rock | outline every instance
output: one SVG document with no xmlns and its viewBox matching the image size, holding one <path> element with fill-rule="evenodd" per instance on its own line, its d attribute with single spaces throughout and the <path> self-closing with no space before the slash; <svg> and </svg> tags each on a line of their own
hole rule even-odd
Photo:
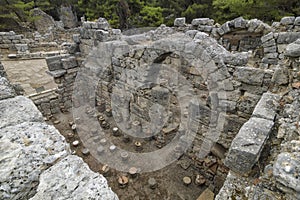
<svg viewBox="0 0 300 200">
<path fill-rule="evenodd" d="M 9 98 L 14 97 L 16 94 L 13 88 L 10 84 L 6 78 L 2 77 L 0 77 L 0 100 L 6 99 Z"/>
<path fill-rule="evenodd" d="M 295 20 L 295 17 L 283 17 L 280 22 L 282 26 L 283 25 L 293 25 Z"/>
<path fill-rule="evenodd" d="M 262 85 L 262 84 L 264 77 L 264 70 L 255 68 L 247 67 L 238 67 L 234 73 L 234 75 L 237 79 L 239 81 L 243 83 L 245 83 L 251 85 L 258 85 L 258 86 Z"/>
<path fill-rule="evenodd" d="M 274 38 L 274 34 L 275 33 L 271 32 L 267 34 L 262 37 L 261 38 L 262 43 L 266 43 L 265 42 L 270 40 Z"/>
<path fill-rule="evenodd" d="M 205 25 L 212 26 L 213 26 L 214 22 L 214 20 L 209 18 L 195 18 L 197 19 L 193 19 L 191 23 L 193 26 Z"/>
<path fill-rule="evenodd" d="M 35 187 L 39 180 L 39 176 L 45 168 L 52 165 L 59 159 L 66 156 L 70 150 L 64 138 L 54 127 L 41 122 L 25 122 L 20 124 L 0 129 L 0 135 L 1 139 L 0 144 L 0 157 L 1 161 L 0 170 L 0 180 L 1 186 L 0 195 L 0 199 L 27 199 L 33 196 L 35 192 Z M 34 106 L 30 107 L 34 109 Z"/>
<path fill-rule="evenodd" d="M 101 175 L 97 173 L 91 171 L 86 163 L 80 158 L 76 156 L 70 155 L 69 156 L 60 161 L 55 165 L 43 172 L 40 179 L 40 183 L 37 189 L 37 194 L 30 200 L 37 200 L 44 199 L 42 200 L 61 199 L 87 199 L 110 200 L 118 200 L 118 198 L 110 188 L 108 187 L 106 179 Z"/>
<path fill-rule="evenodd" d="M 38 8 L 34 8 L 32 12 L 32 16 L 36 17 L 36 19 L 34 21 L 35 28 L 39 31 L 37 32 L 45 33 L 52 29 L 54 29 L 56 26 L 56 24 L 53 18 L 49 15 L 45 13 L 45 12 Z"/>
<path fill-rule="evenodd" d="M 300 154 L 299 152 L 287 153 L 289 152 L 284 152 L 279 154 L 273 167 L 273 174 L 276 180 L 279 184 L 280 189 L 294 197 L 294 199 L 299 199 L 300 197 L 300 180 L 298 176 L 299 176 L 300 172 L 299 165 L 300 167 Z"/>
<path fill-rule="evenodd" d="M 186 20 L 186 18 L 184 17 L 182 18 L 176 18 L 174 21 L 174 26 L 178 27 L 182 27 L 185 26 Z"/>
<path fill-rule="evenodd" d="M 233 20 L 234 26 L 236 28 L 246 28 L 247 22 L 243 17 L 239 17 Z"/>
<path fill-rule="evenodd" d="M 295 18 L 294 25 L 299 26 L 300 26 L 300 16 L 299 16 Z"/>
<path fill-rule="evenodd" d="M 72 6 L 68 5 L 70 6 L 62 5 L 60 8 L 60 16 L 59 16 L 61 21 L 63 22 L 64 28 L 75 28 L 77 25 L 77 18 L 72 9 Z"/>
<path fill-rule="evenodd" d="M 279 101 L 281 97 L 279 95 L 270 93 L 264 93 L 255 108 L 253 112 L 252 116 L 255 117 L 261 118 L 273 121 L 275 118 L 277 109 L 279 105 Z"/>
<path fill-rule="evenodd" d="M 214 200 L 214 194 L 208 187 L 207 189 L 203 191 L 199 197 L 198 196 L 197 200 Z"/>
<path fill-rule="evenodd" d="M 280 68 L 277 68 L 274 73 L 272 78 L 272 82 L 276 85 L 284 85 L 289 83 L 289 72 L 287 68 L 283 66 L 280 66 Z"/>
<path fill-rule="evenodd" d="M 42 115 L 35 106 L 31 100 L 25 97 L 21 96 L 17 96 L 17 97 L 7 99 L 0 101 L 0 114 L 1 112 L 0 128 L 4 128 L 3 127 L 15 125 L 24 122 L 39 122 L 43 121 L 43 119 Z"/>
<path fill-rule="evenodd" d="M 61 70 L 62 68 L 61 56 L 54 56 L 50 57 L 46 57 L 46 60 L 48 68 L 50 71 Z"/>
<path fill-rule="evenodd" d="M 224 163 L 228 167 L 233 171 L 242 174 L 248 173 L 252 168 L 259 158 L 261 152 L 275 122 L 261 118 L 251 117 L 242 127 L 232 142 L 231 146 L 228 153 Z"/>
<path fill-rule="evenodd" d="M 278 44 L 289 44 L 296 41 L 296 40 L 300 38 L 300 36 L 299 32 L 283 32 L 279 33 L 277 41 Z"/>
<path fill-rule="evenodd" d="M 16 50 L 17 48 L 18 54 L 30 53 L 29 52 L 29 48 L 27 44 L 15 44 Z"/>
<path fill-rule="evenodd" d="M 297 39 L 296 41 L 290 44 L 286 47 L 286 50 L 285 55 L 289 57 L 300 57 L 300 39 Z"/>
</svg>

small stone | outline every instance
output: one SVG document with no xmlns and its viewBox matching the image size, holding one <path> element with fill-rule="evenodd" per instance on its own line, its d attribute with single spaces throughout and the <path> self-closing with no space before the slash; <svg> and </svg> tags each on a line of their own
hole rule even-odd
<svg viewBox="0 0 300 200">
<path fill-rule="evenodd" d="M 129 169 L 129 173 L 132 178 L 136 178 L 138 173 L 138 169 L 134 167 L 132 167 Z"/>
<path fill-rule="evenodd" d="M 72 142 L 72 144 L 75 148 L 76 147 L 78 146 L 80 142 L 77 140 L 76 140 Z"/>
<path fill-rule="evenodd" d="M 121 153 L 121 157 L 123 161 L 124 161 L 128 160 L 129 156 L 128 152 L 124 151 L 122 152 Z"/>
<path fill-rule="evenodd" d="M 113 152 L 118 148 L 114 145 L 111 145 L 109 148 L 110 151 Z"/>
<path fill-rule="evenodd" d="M 90 153 L 89 149 L 85 148 L 84 147 L 81 151 L 83 155 L 89 155 Z"/>
<path fill-rule="evenodd" d="M 103 145 L 105 145 L 107 142 L 108 141 L 104 138 L 100 140 L 100 143 Z"/>
<path fill-rule="evenodd" d="M 55 120 L 53 123 L 56 125 L 60 123 L 60 121 L 59 120 Z"/>
<path fill-rule="evenodd" d="M 100 171 L 101 171 L 101 174 L 105 175 L 103 176 L 108 176 L 108 175 L 110 171 L 110 167 L 109 169 L 108 165 L 104 164 L 106 165 L 103 165 Z"/>
<path fill-rule="evenodd" d="M 174 26 L 181 27 L 185 25 L 186 19 L 185 17 L 181 18 L 176 18 L 174 21 Z"/>
<path fill-rule="evenodd" d="M 128 178 L 125 176 L 120 176 L 118 179 L 118 181 L 120 188 L 125 188 L 128 184 Z"/>
<path fill-rule="evenodd" d="M 191 178 L 186 176 L 186 177 L 183 178 L 183 182 L 186 186 L 190 185 L 192 181 Z"/>
<path fill-rule="evenodd" d="M 206 183 L 206 180 L 204 176 L 198 174 L 197 176 L 196 174 L 195 183 L 196 185 L 200 186 Z"/>
<path fill-rule="evenodd" d="M 157 183 L 155 179 L 153 178 L 149 178 L 148 183 L 150 188 L 153 189 L 157 188 Z"/>
<path fill-rule="evenodd" d="M 104 151 L 104 147 L 103 146 L 99 146 L 97 149 L 97 153 L 100 154 L 102 154 Z"/>
</svg>

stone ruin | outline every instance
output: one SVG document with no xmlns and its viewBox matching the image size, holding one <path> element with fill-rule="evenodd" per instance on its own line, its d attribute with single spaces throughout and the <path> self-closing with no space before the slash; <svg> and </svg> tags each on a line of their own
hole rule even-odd
<svg viewBox="0 0 300 200">
<path fill-rule="evenodd" d="M 184 132 L 186 128 L 195 137 L 190 146 L 181 153 L 193 161 L 193 165 L 203 176 L 207 189 L 197 199 L 300 199 L 300 114 L 300 17 L 285 17 L 270 26 L 257 19 L 247 20 L 240 17 L 221 25 L 208 18 L 194 19 L 191 24 L 185 24 L 185 18 L 176 18 L 173 28 L 162 25 L 156 29 L 137 35 L 123 35 L 119 29 L 112 29 L 106 20 L 102 18 L 94 22 L 84 21 L 80 27 L 68 30 L 54 29 L 43 34 L 36 33 L 30 38 L 10 32 L 0 34 L 0 46 L 2 55 L 12 60 L 31 59 L 45 59 L 48 67 L 47 74 L 52 76 L 58 88 L 25 97 L 19 95 L 15 87 L 8 81 L 4 67 L 0 63 L 0 99 L 1 121 L 0 125 L 1 141 L 1 163 L 0 168 L 2 173 L 0 195 L 1 199 L 54 199 L 58 198 L 83 199 L 119 199 L 108 186 L 106 179 L 98 173 L 92 172 L 82 159 L 72 153 L 65 139 L 55 128 L 43 121 L 51 121 L 59 113 L 73 112 L 75 124 L 79 126 L 80 122 L 75 116 L 87 112 L 87 121 L 91 121 L 92 117 L 107 116 L 104 120 L 100 120 L 100 125 L 109 131 L 118 121 L 122 130 L 130 130 L 145 134 L 152 131 L 151 121 L 157 118 L 157 124 L 162 124 L 161 130 L 154 140 L 156 148 L 161 148 L 178 132 Z M 80 127 L 85 133 L 80 138 L 91 154 L 97 157 L 97 149 L 93 149 L 93 145 L 102 140 L 88 124 Z M 78 90 L 78 75 L 84 76 L 91 73 L 94 91 Z M 171 102 L 167 111 L 168 119 L 161 113 L 151 115 L 153 104 L 166 105 L 167 100 Z M 179 123 L 188 110 L 192 117 L 187 126 L 182 128 Z M 176 82 L 180 80 L 179 75 L 189 82 L 188 89 Z M 181 108 L 179 97 L 186 97 L 183 104 L 187 110 Z M 146 72 L 153 75 L 156 80 L 148 80 Z M 194 95 L 198 101 L 191 101 L 189 94 Z M 181 96 L 176 90 L 186 92 Z M 91 102 L 87 108 L 84 102 Z M 163 66 L 172 66 L 171 70 Z M 113 114 L 115 122 L 110 119 Z M 179 88 L 173 88 L 177 83 Z"/>
</svg>

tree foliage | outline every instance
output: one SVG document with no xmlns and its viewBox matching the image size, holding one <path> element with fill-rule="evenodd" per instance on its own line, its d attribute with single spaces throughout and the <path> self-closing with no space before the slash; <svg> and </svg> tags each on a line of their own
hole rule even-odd
<svg viewBox="0 0 300 200">
<path fill-rule="evenodd" d="M 185 1 L 179 0 L 95 0 L 0 0 L 0 23 L 5 19 L 13 20 L 17 22 L 29 22 L 33 20 L 30 16 L 30 8 L 38 7 L 54 17 L 54 19 L 59 20 L 59 14 L 58 10 L 61 5 L 71 5 L 76 12 L 79 19 L 83 15 L 89 20 L 95 20 L 101 17 L 106 18 L 114 28 L 126 29 L 134 27 L 152 26 L 156 26 L 162 23 L 172 25 L 175 18 L 183 16 L 190 22 L 193 18 L 206 17 L 212 18 L 220 23 L 241 16 L 245 18 L 257 18 L 267 22 L 278 20 L 282 17 L 287 15 L 300 16 L 300 1 L 298 0 L 245 0 L 187 0 Z"/>
</svg>

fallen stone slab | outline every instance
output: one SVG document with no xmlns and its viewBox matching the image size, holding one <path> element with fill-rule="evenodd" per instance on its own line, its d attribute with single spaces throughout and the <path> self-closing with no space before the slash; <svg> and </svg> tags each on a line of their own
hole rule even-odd
<svg viewBox="0 0 300 200">
<path fill-rule="evenodd" d="M 109 200 L 118 200 L 118 198 L 112 190 L 108 187 L 106 179 L 101 175 L 97 173 L 91 171 L 86 163 L 80 158 L 76 156 L 70 155 L 69 156 L 60 161 L 55 165 L 43 172 L 40 179 L 40 183 L 37 190 L 37 194 L 30 200 L 50 200 L 54 199 L 58 200 L 67 199 L 75 199 L 73 200 L 82 199 Z"/>
<path fill-rule="evenodd" d="M 43 122 L 25 122 L 21 124 L 0 129 L 0 176 L 0 199 L 27 199 L 31 197 L 35 194 L 37 185 L 39 181 L 39 176 L 43 170 L 54 164 L 58 160 L 70 154 L 69 146 L 65 141 L 64 137 L 52 126 L 48 125 Z"/>
<path fill-rule="evenodd" d="M 253 112 L 252 116 L 255 117 L 261 118 L 273 121 L 274 120 L 276 115 L 276 111 L 279 105 L 280 95 L 269 93 L 264 93 L 255 108 Z"/>
<path fill-rule="evenodd" d="M 250 171 L 255 164 L 259 158 L 265 143 L 268 138 L 274 123 L 273 121 L 261 118 L 251 117 L 242 127 L 233 141 L 230 148 L 227 156 L 225 160 L 225 165 L 237 173 L 244 174 Z"/>
<path fill-rule="evenodd" d="M 21 96 L 17 96 L 17 97 L 7 99 L 0 101 L 0 128 L 4 128 L 3 127 L 15 125 L 24 122 L 41 122 L 43 121 L 43 117 L 42 115 L 31 100 L 25 97 Z"/>
</svg>

